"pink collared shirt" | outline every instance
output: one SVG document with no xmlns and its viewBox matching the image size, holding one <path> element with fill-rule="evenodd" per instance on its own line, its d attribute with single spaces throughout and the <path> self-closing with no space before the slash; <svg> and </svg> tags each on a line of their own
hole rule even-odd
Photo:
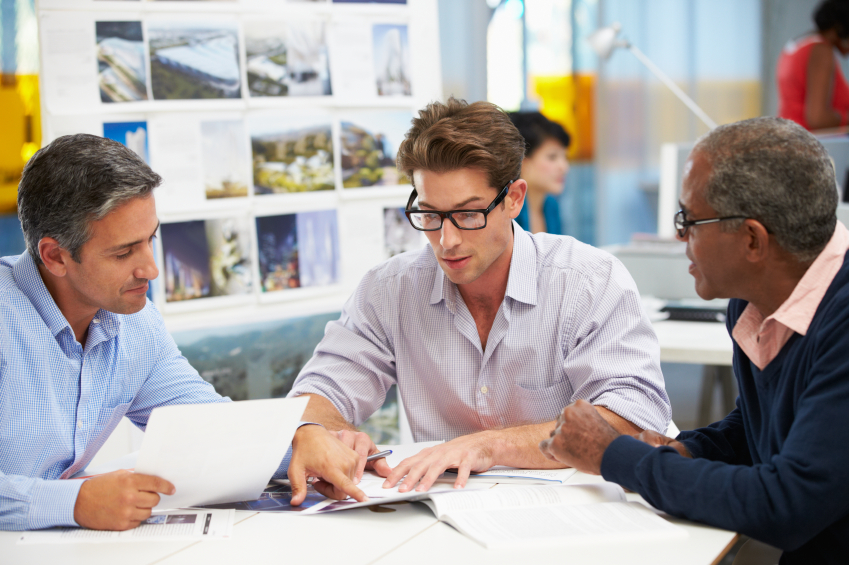
<svg viewBox="0 0 849 565">
<path fill-rule="evenodd" d="M 786 301 L 771 315 L 765 319 L 759 310 L 753 304 L 749 303 L 732 330 L 732 336 L 746 355 L 761 371 L 775 358 L 794 332 L 804 336 L 823 297 L 837 273 L 843 264 L 845 255 L 849 247 L 849 231 L 839 220 L 828 244 L 808 269 Z"/>
</svg>

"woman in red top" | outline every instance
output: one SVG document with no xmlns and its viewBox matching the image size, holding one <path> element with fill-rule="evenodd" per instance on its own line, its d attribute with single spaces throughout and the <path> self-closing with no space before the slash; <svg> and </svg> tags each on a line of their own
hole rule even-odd
<svg viewBox="0 0 849 565">
<path fill-rule="evenodd" d="M 777 77 L 779 100 L 779 116 L 796 122 L 810 130 L 836 127 L 849 125 L 849 87 L 840 67 L 837 51 L 844 57 L 849 55 L 849 0 L 826 0 L 819 5 L 813 16 L 818 32 L 791 41 L 785 46 L 778 60 Z"/>
</svg>

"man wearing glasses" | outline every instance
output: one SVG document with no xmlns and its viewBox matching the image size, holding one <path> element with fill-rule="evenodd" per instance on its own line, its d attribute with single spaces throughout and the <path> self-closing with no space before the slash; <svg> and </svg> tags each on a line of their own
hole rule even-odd
<svg viewBox="0 0 849 565">
<path fill-rule="evenodd" d="M 795 123 L 777 118 L 759 118 L 717 128 L 696 144 L 686 168 L 676 225 L 679 238 L 686 242 L 696 289 L 701 298 L 729 297 L 727 325 L 735 347 L 733 365 L 740 391 L 736 409 L 718 423 L 671 438 L 645 431 L 638 439 L 621 435 L 580 401 L 565 408 L 558 419 L 558 427 L 540 447 L 548 457 L 587 472 L 597 473 L 643 495 L 652 505 L 669 513 L 741 533 L 761 542 L 761 553 L 773 552 L 771 562 L 792 563 L 845 563 L 849 550 L 849 457 L 844 431 L 849 427 L 849 231 L 836 218 L 837 195 L 834 169 L 828 154 L 816 138 Z"/>
<path fill-rule="evenodd" d="M 412 226 L 426 234 L 430 247 L 393 258 L 370 270 L 346 305 L 339 320 L 327 326 L 326 335 L 294 384 L 291 394 L 312 396 L 306 418 L 334 430 L 363 456 L 375 449 L 367 439 L 350 432 L 383 404 L 387 389 L 396 382 L 416 441 L 447 441 L 389 469 L 383 461 L 374 466 L 390 488 L 406 475 L 400 490 L 427 490 L 444 470 L 457 468 L 456 487 L 464 486 L 470 472 L 488 470 L 493 464 L 527 468 L 563 467 L 543 457 L 536 445 L 554 429 L 553 421 L 564 405 L 581 398 L 591 402 L 603 419 L 622 433 L 637 433 L 644 429 L 666 431 L 671 413 L 659 365 L 659 348 L 630 275 L 614 257 L 567 237 L 526 233 L 513 220 L 522 208 L 527 184 L 519 178 L 525 143 L 507 115 L 488 102 L 467 103 L 450 99 L 447 104 L 432 103 L 416 118 L 398 152 L 398 166 L 415 185 L 406 212 Z"/>
</svg>

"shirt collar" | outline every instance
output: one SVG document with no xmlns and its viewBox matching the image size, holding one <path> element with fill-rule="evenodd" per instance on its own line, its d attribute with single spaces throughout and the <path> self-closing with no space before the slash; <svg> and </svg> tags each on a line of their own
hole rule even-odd
<svg viewBox="0 0 849 565">
<path fill-rule="evenodd" d="M 772 318 L 801 335 L 805 335 L 810 324 L 822 299 L 831 283 L 843 264 L 845 256 L 849 247 L 849 231 L 842 222 L 838 221 L 833 234 L 827 245 L 810 266 L 785 302 L 767 319 Z"/>
<path fill-rule="evenodd" d="M 505 295 L 515 300 L 531 305 L 537 305 L 537 273 L 536 250 L 531 237 L 514 221 L 512 222 L 514 241 L 507 287 Z M 438 262 L 433 255 L 433 250 L 431 247 L 430 252 L 438 271 L 435 277 L 430 299 L 430 304 L 436 304 L 442 300 L 448 303 L 452 301 L 454 284 L 450 282 Z"/>
<path fill-rule="evenodd" d="M 19 256 L 13 267 L 13 276 L 18 287 L 27 297 L 51 332 L 55 337 L 67 327 L 73 336 L 73 330 L 46 287 L 37 266 L 27 250 Z M 98 335 L 98 341 L 103 341 L 117 335 L 120 324 L 117 314 L 100 309 L 94 317 L 99 322 L 92 322 L 99 327 Z"/>
</svg>

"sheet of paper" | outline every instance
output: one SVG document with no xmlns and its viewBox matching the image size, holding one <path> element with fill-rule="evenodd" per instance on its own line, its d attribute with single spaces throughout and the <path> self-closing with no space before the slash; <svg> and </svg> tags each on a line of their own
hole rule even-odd
<svg viewBox="0 0 849 565">
<path fill-rule="evenodd" d="M 171 496 L 163 495 L 157 509 L 174 508 L 258 499 L 282 461 L 308 401 L 306 397 L 284 398 L 224 403 L 171 406 L 156 408 L 151 415 L 134 472 L 159 476 L 173 483 L 177 493 Z"/>
<path fill-rule="evenodd" d="M 374 61 L 372 31 L 370 22 L 363 20 L 346 19 L 345 21 L 337 21 L 332 24 L 329 35 L 331 75 L 334 95 L 341 97 L 361 99 L 373 98 L 377 94 Z"/>
<path fill-rule="evenodd" d="M 558 483 L 563 484 L 578 471 L 572 468 L 564 469 L 520 469 L 502 466 L 496 466 L 487 471 L 470 475 L 470 480 L 503 483 L 514 482 L 527 483 Z"/>
<path fill-rule="evenodd" d="M 82 528 L 59 528 L 44 530 L 22 532 L 18 540 L 17 544 L 110 543 L 114 542 L 163 541 L 197 541 L 213 539 L 226 539 L 232 537 L 235 510 L 190 510 L 182 509 L 171 511 L 156 511 L 150 518 L 134 529 L 121 532 L 91 530 Z"/>
<path fill-rule="evenodd" d="M 687 537 L 687 531 L 670 523 L 639 503 L 615 502 L 574 506 L 554 506 L 530 508 L 519 508 L 451 513 L 446 521 L 464 534 L 487 548 L 510 548 L 593 544 Z"/>
</svg>

